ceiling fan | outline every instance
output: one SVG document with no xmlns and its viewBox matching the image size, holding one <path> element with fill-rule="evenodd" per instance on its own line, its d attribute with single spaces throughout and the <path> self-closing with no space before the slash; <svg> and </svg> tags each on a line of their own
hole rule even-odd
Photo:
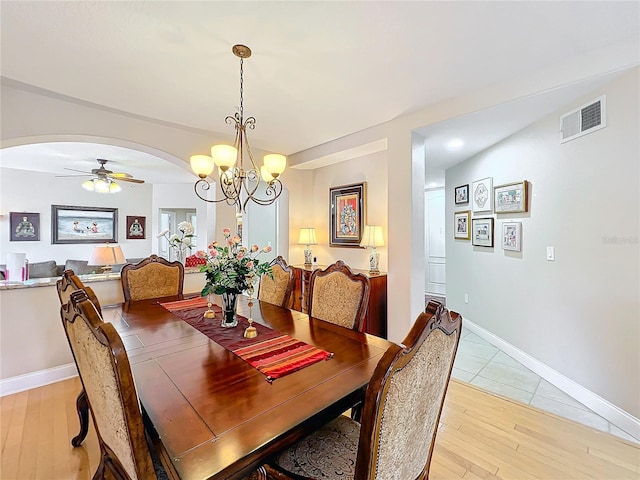
<svg viewBox="0 0 640 480">
<path fill-rule="evenodd" d="M 105 168 L 105 164 L 109 161 L 104 159 L 96 159 L 99 164 L 99 168 L 92 169 L 91 172 L 86 172 L 69 168 L 64 169 L 81 173 L 84 175 L 68 175 L 71 176 L 85 176 L 92 175 L 96 177 L 82 183 L 83 188 L 101 193 L 117 193 L 122 189 L 115 180 L 142 184 L 144 180 L 133 178 L 130 174 L 122 172 L 114 172 Z"/>
</svg>

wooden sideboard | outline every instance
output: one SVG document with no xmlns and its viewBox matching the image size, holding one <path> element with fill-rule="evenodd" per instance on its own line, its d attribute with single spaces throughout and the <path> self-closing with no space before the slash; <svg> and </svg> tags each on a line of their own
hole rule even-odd
<svg viewBox="0 0 640 480">
<path fill-rule="evenodd" d="M 382 338 L 387 338 L 387 274 L 385 273 L 374 275 L 365 270 L 351 269 L 355 273 L 361 273 L 369 278 L 370 286 L 370 291 L 369 302 L 365 319 L 365 324 L 364 331 Z M 324 269 L 328 266 L 317 266 L 291 265 L 294 274 L 295 282 L 295 286 L 292 295 L 292 301 L 291 308 L 304 313 L 308 313 L 307 309 L 309 294 L 309 284 L 313 271 L 317 269 Z"/>
</svg>

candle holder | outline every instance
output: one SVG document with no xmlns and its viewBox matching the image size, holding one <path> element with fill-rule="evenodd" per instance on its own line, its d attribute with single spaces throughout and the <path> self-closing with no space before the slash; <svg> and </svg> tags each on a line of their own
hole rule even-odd
<svg viewBox="0 0 640 480">
<path fill-rule="evenodd" d="M 253 320 L 252 316 L 253 298 L 254 290 L 253 283 L 253 279 L 254 275 L 252 273 L 249 277 L 249 287 L 247 290 L 249 294 L 249 302 L 248 300 L 249 312 L 248 320 L 249 326 L 245 330 L 243 334 L 244 338 L 253 338 L 257 337 L 258 333 L 256 328 L 252 326 Z"/>
<path fill-rule="evenodd" d="M 209 294 L 210 295 L 207 295 L 208 304 L 207 302 L 208 309 L 203 315 L 204 318 L 212 319 L 215 318 L 215 313 L 212 309 L 211 295 Z"/>
</svg>

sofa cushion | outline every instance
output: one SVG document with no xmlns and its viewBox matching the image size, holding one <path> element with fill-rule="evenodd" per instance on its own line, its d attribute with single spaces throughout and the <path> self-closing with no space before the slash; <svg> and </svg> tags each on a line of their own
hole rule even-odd
<svg viewBox="0 0 640 480">
<path fill-rule="evenodd" d="M 89 274 L 93 273 L 94 271 L 99 272 L 101 267 L 95 266 L 89 266 L 88 261 L 78 260 L 72 260 L 68 259 L 65 263 L 64 270 L 73 270 L 76 275 L 80 275 Z"/>
<path fill-rule="evenodd" d="M 50 261 L 29 263 L 29 278 L 39 278 L 56 277 L 57 273 L 56 262 L 53 260 Z"/>
</svg>

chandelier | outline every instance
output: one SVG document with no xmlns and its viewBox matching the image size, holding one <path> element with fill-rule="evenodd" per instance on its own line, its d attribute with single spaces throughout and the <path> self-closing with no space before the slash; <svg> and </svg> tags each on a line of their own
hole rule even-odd
<svg viewBox="0 0 640 480">
<path fill-rule="evenodd" d="M 286 167 L 286 157 L 279 154 L 269 154 L 264 156 L 262 168 L 258 168 L 251 151 L 247 134 L 247 129 L 254 129 L 256 121 L 254 117 L 244 118 L 243 101 L 243 60 L 251 56 L 251 51 L 249 47 L 242 45 L 234 45 L 232 50 L 235 55 L 240 58 L 240 104 L 238 112 L 225 118 L 225 122 L 235 126 L 235 139 L 233 145 L 212 145 L 211 150 L 211 156 L 205 155 L 194 155 L 190 157 L 191 168 L 200 177 L 194 186 L 195 193 L 202 200 L 213 203 L 222 202 L 235 206 L 237 215 L 246 212 L 246 206 L 250 200 L 259 205 L 270 205 L 282 194 L 283 186 L 279 177 Z M 217 165 L 218 169 L 218 183 L 224 197 L 217 200 L 206 199 L 206 192 L 210 189 L 211 185 L 207 179 Z M 245 153 L 248 161 L 245 167 Z M 258 189 L 262 183 L 263 188 Z"/>
</svg>

